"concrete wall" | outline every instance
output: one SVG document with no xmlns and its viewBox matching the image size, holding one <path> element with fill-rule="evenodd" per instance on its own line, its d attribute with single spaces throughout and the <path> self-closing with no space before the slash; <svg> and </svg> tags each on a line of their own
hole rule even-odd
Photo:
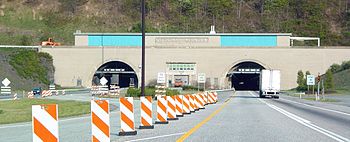
<svg viewBox="0 0 350 142">
<path fill-rule="evenodd" d="M 282 47 L 289 47 L 290 45 L 290 36 L 277 36 L 277 46 Z"/>
<path fill-rule="evenodd" d="M 281 89 L 288 89 L 296 87 L 297 72 L 302 69 L 304 71 L 308 70 L 315 75 L 319 72 L 322 74 L 326 71 L 328 67 L 334 63 L 340 63 L 346 60 L 350 60 L 350 48 L 276 48 L 256 48 L 252 47 L 242 48 L 169 48 L 163 47 L 159 48 L 146 48 L 146 84 L 156 78 L 158 72 L 166 72 L 166 62 L 195 62 L 197 65 L 197 73 L 204 73 L 213 80 L 213 78 L 219 78 L 220 86 L 225 88 L 228 84 L 226 74 L 234 65 L 244 61 L 253 61 L 258 63 L 267 68 L 281 70 Z M 130 65 L 138 74 L 139 81 L 140 79 L 140 70 L 138 67 L 140 64 L 140 48 L 122 47 L 104 47 L 104 52 L 99 47 L 74 47 L 70 48 L 57 47 L 53 48 L 43 48 L 42 51 L 50 53 L 53 57 L 53 62 L 56 70 L 55 75 L 55 83 L 65 86 L 75 86 L 78 78 L 82 79 L 83 86 L 90 86 L 93 75 L 99 66 L 109 61 L 116 60 L 122 61 Z"/>
</svg>

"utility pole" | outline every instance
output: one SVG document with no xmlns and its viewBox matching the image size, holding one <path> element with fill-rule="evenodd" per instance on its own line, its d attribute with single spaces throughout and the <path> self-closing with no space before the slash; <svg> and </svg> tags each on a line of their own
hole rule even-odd
<svg viewBox="0 0 350 142">
<path fill-rule="evenodd" d="M 142 48 L 141 50 L 142 54 L 141 56 L 142 60 L 141 67 L 141 96 L 145 96 L 145 0 L 141 0 L 141 7 L 142 19 L 142 23 L 141 27 L 142 31 Z"/>
</svg>

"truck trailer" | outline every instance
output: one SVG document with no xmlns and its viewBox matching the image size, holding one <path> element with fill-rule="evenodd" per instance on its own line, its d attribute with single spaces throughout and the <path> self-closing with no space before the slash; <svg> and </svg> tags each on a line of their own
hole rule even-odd
<svg viewBox="0 0 350 142">
<path fill-rule="evenodd" d="M 279 98 L 280 88 L 280 77 L 281 75 L 279 70 L 262 70 L 260 74 L 260 78 L 259 97 L 262 98 L 269 96 L 269 97 L 274 98 Z"/>
</svg>

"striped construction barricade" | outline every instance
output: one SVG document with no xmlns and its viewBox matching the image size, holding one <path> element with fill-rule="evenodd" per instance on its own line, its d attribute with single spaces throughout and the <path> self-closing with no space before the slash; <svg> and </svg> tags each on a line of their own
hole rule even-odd
<svg viewBox="0 0 350 142">
<path fill-rule="evenodd" d="M 110 141 L 110 118 L 109 101 L 107 100 L 91 100 L 91 123 L 92 141 L 95 142 L 101 142 Z"/>
<path fill-rule="evenodd" d="M 176 97 L 175 103 L 176 101 L 176 116 L 179 117 L 183 117 L 183 95 L 176 95 L 176 96 L 175 99 Z"/>
<path fill-rule="evenodd" d="M 215 103 L 218 102 L 218 95 L 216 91 L 214 93 L 214 101 Z"/>
<path fill-rule="evenodd" d="M 157 96 L 157 119 L 155 123 L 158 124 L 168 124 L 167 115 L 167 102 L 166 98 L 167 100 L 166 96 Z"/>
<path fill-rule="evenodd" d="M 214 104 L 216 102 L 214 101 L 215 95 L 214 97 L 214 92 L 209 92 L 208 95 L 208 100 L 210 104 Z"/>
<path fill-rule="evenodd" d="M 195 111 L 198 111 L 200 106 L 199 101 L 197 97 L 197 94 L 192 94 L 193 101 L 194 103 L 194 107 Z"/>
<path fill-rule="evenodd" d="M 176 96 L 166 96 L 167 104 L 167 119 L 170 120 L 178 120 L 177 116 L 176 115 Z"/>
<path fill-rule="evenodd" d="M 50 90 L 43 90 L 41 95 L 43 96 L 41 97 L 45 97 L 52 96 L 52 91 Z"/>
<path fill-rule="evenodd" d="M 190 114 L 190 100 L 188 99 L 190 99 L 189 95 L 184 95 L 183 98 L 183 114 Z"/>
<path fill-rule="evenodd" d="M 202 94 L 197 94 L 195 95 L 196 97 L 197 107 L 200 109 L 204 109 L 204 106 L 203 101 L 201 95 Z"/>
<path fill-rule="evenodd" d="M 32 126 L 33 138 L 33 142 L 58 142 L 59 140 L 58 118 L 58 109 L 57 104 L 47 104 L 43 105 L 32 105 Z"/>
<path fill-rule="evenodd" d="M 205 109 L 204 105 L 205 107 L 205 98 L 204 100 L 205 96 L 204 98 L 204 93 L 201 93 L 199 94 L 202 107 L 202 109 Z"/>
<path fill-rule="evenodd" d="M 33 91 L 31 91 L 27 93 L 28 98 L 33 99 L 34 98 L 34 94 Z"/>
<path fill-rule="evenodd" d="M 190 101 L 189 105 L 190 103 L 189 108 L 191 113 L 195 112 L 195 106 L 193 96 L 194 95 L 190 94 L 186 96 L 190 97 L 189 98 L 189 103 Z"/>
<path fill-rule="evenodd" d="M 204 92 L 203 94 L 204 100 L 204 105 L 208 105 L 209 104 L 208 101 L 208 92 Z"/>
<path fill-rule="evenodd" d="M 154 127 L 152 119 L 152 97 L 150 96 L 142 96 L 140 97 L 141 105 L 141 123 L 139 127 L 141 129 L 153 129 Z"/>
<path fill-rule="evenodd" d="M 134 114 L 133 101 L 133 97 L 123 97 L 119 99 L 120 101 L 120 114 L 121 130 L 120 128 L 119 136 L 132 135 L 136 135 L 137 133 L 137 131 L 135 129 Z"/>
</svg>

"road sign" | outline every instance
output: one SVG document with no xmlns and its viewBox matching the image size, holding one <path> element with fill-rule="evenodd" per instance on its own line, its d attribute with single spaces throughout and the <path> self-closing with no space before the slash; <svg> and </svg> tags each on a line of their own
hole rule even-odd
<svg viewBox="0 0 350 142">
<path fill-rule="evenodd" d="M 103 76 L 100 80 L 101 85 L 103 85 L 103 86 L 107 84 L 108 82 L 108 80 L 104 77 Z"/>
<path fill-rule="evenodd" d="M 313 75 L 307 75 L 307 85 L 315 85 L 315 76 Z"/>
<path fill-rule="evenodd" d="M 6 87 L 11 83 L 6 77 L 2 82 L 2 84 Z"/>
<path fill-rule="evenodd" d="M 206 81 L 205 73 L 198 73 L 198 83 L 205 83 Z"/>
<path fill-rule="evenodd" d="M 163 72 L 159 72 L 158 75 L 157 79 L 157 83 L 165 83 L 165 73 Z"/>
</svg>

